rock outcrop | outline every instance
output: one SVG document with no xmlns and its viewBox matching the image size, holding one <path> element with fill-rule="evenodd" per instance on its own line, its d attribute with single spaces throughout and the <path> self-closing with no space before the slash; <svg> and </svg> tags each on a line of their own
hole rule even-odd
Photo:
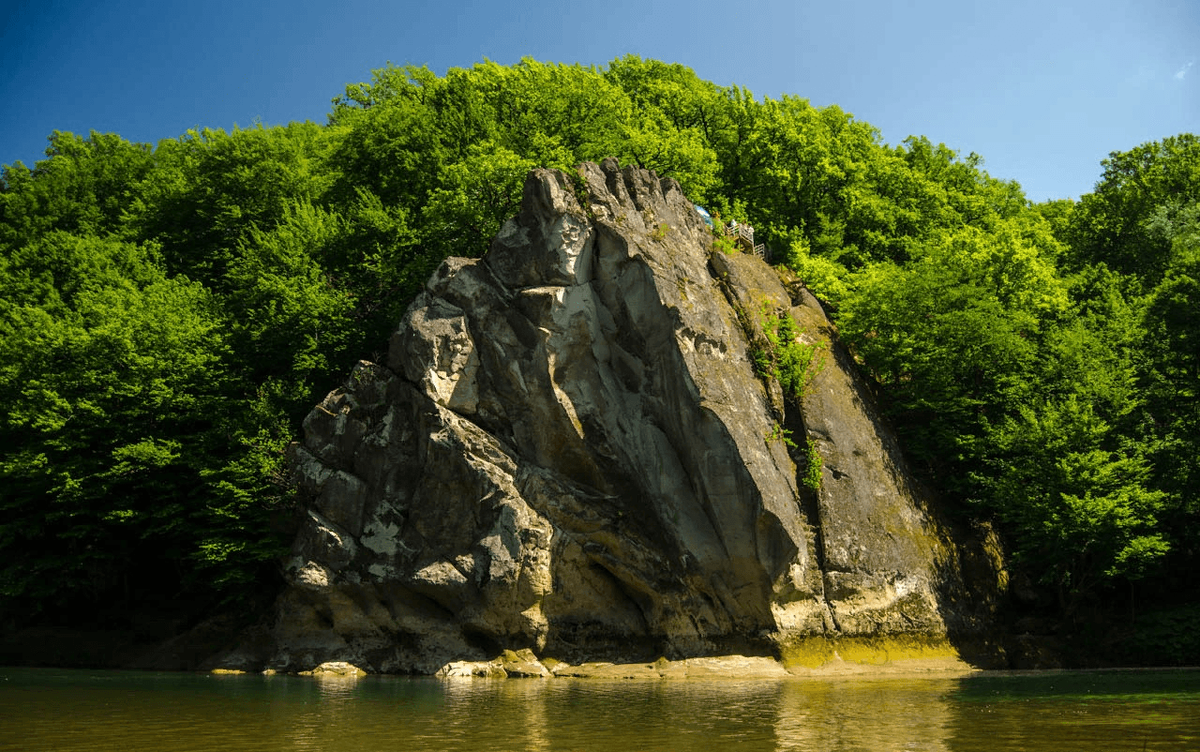
<svg viewBox="0 0 1200 752">
<path fill-rule="evenodd" d="M 308 514 L 287 564 L 288 582 L 270 642 L 269 666 L 296 671 L 330 660 L 349 661 L 373 671 L 434 673 L 452 661 L 486 661 L 509 649 L 565 660 L 648 660 L 734 653 L 785 655 L 807 639 L 904 637 L 935 642 L 980 629 L 989 604 L 967 596 L 960 547 L 928 508 L 817 301 L 755 257 L 714 252 L 711 233 L 675 182 L 608 160 L 579 167 L 580 178 L 538 169 L 527 178 L 521 214 L 506 224 L 483 259 L 449 258 L 436 271 L 392 337 L 386 364 L 364 362 L 309 415 L 290 459 Z M 826 363 L 798 411 L 754 372 L 750 350 L 764 311 L 792 313 L 806 339 L 823 342 Z M 800 483 L 807 435 L 824 462 L 819 492 Z"/>
</svg>

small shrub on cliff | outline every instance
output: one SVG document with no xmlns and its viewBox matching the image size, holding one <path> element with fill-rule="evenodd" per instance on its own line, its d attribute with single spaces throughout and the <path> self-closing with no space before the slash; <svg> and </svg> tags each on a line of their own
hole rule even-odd
<svg viewBox="0 0 1200 752">
<path fill-rule="evenodd" d="M 810 438 L 806 438 L 800 461 L 801 467 L 801 474 L 800 481 L 803 486 L 814 492 L 819 492 L 822 484 L 823 461 L 816 448 L 815 442 Z M 792 432 L 776 422 L 764 438 L 768 444 L 775 441 L 782 441 L 789 449 L 789 453 L 795 458 L 795 453 L 790 451 L 800 448 L 792 436 Z"/>
<path fill-rule="evenodd" d="M 805 461 L 801 481 L 804 486 L 814 492 L 818 492 L 822 484 L 823 461 L 816 448 L 815 442 L 810 438 L 806 438 Z"/>
<path fill-rule="evenodd" d="M 764 437 L 766 442 L 769 443 L 776 441 L 782 441 L 787 447 L 794 448 L 797 446 L 791 436 L 791 431 L 783 427 L 779 422 L 775 422 L 771 430 Z"/>
<path fill-rule="evenodd" d="M 714 239 L 713 244 L 713 248 L 727 255 L 738 252 L 732 237 L 724 235 L 717 235 Z"/>
<path fill-rule="evenodd" d="M 813 379 L 824 369 L 824 359 L 820 354 L 824 343 L 806 344 L 799 340 L 799 333 L 792 317 L 786 312 L 778 315 L 764 312 L 762 322 L 766 342 L 752 350 L 751 356 L 757 373 L 761 378 L 772 378 L 779 382 L 786 398 L 798 403 L 807 392 Z"/>
</svg>

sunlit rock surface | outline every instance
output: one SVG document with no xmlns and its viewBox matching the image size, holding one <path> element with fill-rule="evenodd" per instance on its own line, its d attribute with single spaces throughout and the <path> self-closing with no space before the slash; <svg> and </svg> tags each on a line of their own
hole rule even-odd
<svg viewBox="0 0 1200 752">
<path fill-rule="evenodd" d="M 298 670 L 336 659 L 373 671 L 468 674 L 507 650 L 567 661 L 633 661 L 739 653 L 787 657 L 798 643 L 907 635 L 938 643 L 985 629 L 997 575 L 979 546 L 966 546 L 935 519 L 816 300 L 755 257 L 714 252 L 711 235 L 676 182 L 608 161 L 580 166 L 581 183 L 558 171 L 536 170 L 527 178 L 521 215 L 505 224 L 484 259 L 446 259 L 398 325 L 385 364 L 363 362 L 306 418 L 304 443 L 292 448 L 291 463 L 308 515 L 287 563 L 288 582 L 267 647 L 228 655 L 227 662 L 263 660 L 272 668 Z M 825 363 L 800 411 L 785 406 L 776 386 L 765 386 L 751 366 L 750 343 L 766 314 L 790 310 L 808 341 L 823 341 Z M 819 493 L 797 481 L 806 436 L 813 440 L 825 466 Z M 797 450 L 782 441 L 780 429 L 789 429 Z"/>
</svg>

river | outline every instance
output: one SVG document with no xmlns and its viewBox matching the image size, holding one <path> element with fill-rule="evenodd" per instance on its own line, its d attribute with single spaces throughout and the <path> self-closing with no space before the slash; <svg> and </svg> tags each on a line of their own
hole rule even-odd
<svg viewBox="0 0 1200 752">
<path fill-rule="evenodd" d="M 298 677 L 0 668 L 0 749 L 27 752 L 137 752 L 333 750 L 339 752 L 453 750 L 543 750 L 800 751 L 871 750 L 1096 752 L 1200 749 L 1200 670 L 1003 673 L 984 672 L 972 675 L 764 680 L 604 681 L 581 679 L 439 679 L 373 676 L 356 680 Z"/>
</svg>

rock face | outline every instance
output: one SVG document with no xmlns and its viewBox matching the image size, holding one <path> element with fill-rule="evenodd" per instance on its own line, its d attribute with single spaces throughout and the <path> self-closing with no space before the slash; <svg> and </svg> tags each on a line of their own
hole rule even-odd
<svg viewBox="0 0 1200 752">
<path fill-rule="evenodd" d="M 305 442 L 292 448 L 292 467 L 308 511 L 295 544 L 267 662 L 275 668 L 307 668 L 328 660 L 348 661 L 372 671 L 433 673 L 449 662 L 487 660 L 507 649 L 570 660 L 679 658 L 729 652 L 778 653 L 807 637 L 907 635 L 940 639 L 979 628 L 988 604 L 969 600 L 962 581 L 959 548 L 928 510 L 816 300 L 756 258 L 713 251 L 711 234 L 675 182 L 608 160 L 579 167 L 582 180 L 541 169 L 527 177 L 521 214 L 506 224 L 483 259 L 448 258 L 432 276 L 391 339 L 387 364 L 363 363 L 305 419 Z M 807 339 L 824 341 L 825 365 L 798 411 L 754 373 L 749 352 L 765 312 L 790 311 Z M 822 486 L 816 493 L 799 483 L 806 435 L 823 459 Z M 781 428 L 791 429 L 799 450 L 783 442 Z"/>
</svg>

